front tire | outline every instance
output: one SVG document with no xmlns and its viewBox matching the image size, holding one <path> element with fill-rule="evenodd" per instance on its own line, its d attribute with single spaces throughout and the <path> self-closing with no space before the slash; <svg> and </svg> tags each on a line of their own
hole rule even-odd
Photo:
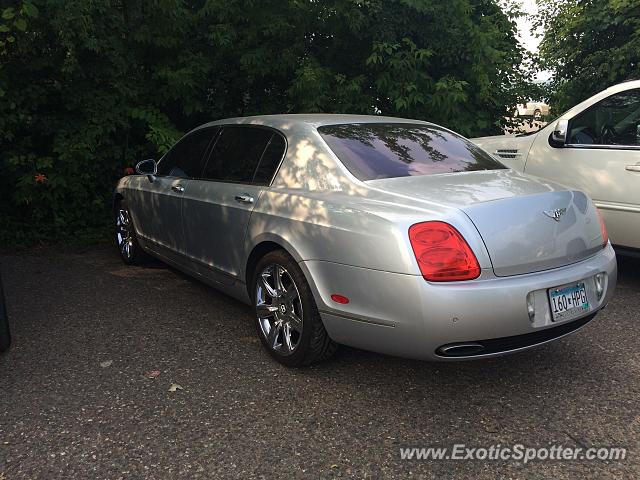
<svg viewBox="0 0 640 480">
<path fill-rule="evenodd" d="M 252 282 L 253 301 L 258 334 L 264 346 L 277 361 L 289 367 L 299 367 L 322 361 L 333 355 L 337 349 L 337 344 L 330 339 L 324 327 L 312 293 L 302 271 L 294 259 L 281 249 L 267 254 L 259 261 L 255 270 Z"/>
<path fill-rule="evenodd" d="M 122 260 L 125 264 L 132 265 L 138 265 L 144 263 L 148 258 L 147 254 L 143 251 L 139 244 L 128 207 L 125 200 L 123 199 L 117 202 L 114 210 L 115 214 L 115 238 L 119 253 Z"/>
</svg>

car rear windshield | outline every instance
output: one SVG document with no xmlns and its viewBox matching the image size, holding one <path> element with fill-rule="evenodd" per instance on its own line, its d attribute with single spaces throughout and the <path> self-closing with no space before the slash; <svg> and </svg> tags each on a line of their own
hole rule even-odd
<svg viewBox="0 0 640 480">
<path fill-rule="evenodd" d="M 506 167 L 475 145 L 462 137 L 436 126 L 415 124 L 370 123 L 366 124 L 343 124 L 318 127 L 318 131 L 336 155 L 355 177 L 363 181 L 385 178 L 425 175 L 471 171 L 505 169 Z"/>
</svg>

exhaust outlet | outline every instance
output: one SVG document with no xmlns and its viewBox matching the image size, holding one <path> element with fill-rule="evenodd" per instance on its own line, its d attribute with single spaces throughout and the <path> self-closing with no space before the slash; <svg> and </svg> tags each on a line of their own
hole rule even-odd
<svg viewBox="0 0 640 480">
<path fill-rule="evenodd" d="M 456 357 L 471 356 L 480 354 L 485 348 L 484 346 L 478 343 L 463 343 L 459 344 L 452 344 L 439 347 L 436 353 L 439 355 L 449 357 Z"/>
</svg>

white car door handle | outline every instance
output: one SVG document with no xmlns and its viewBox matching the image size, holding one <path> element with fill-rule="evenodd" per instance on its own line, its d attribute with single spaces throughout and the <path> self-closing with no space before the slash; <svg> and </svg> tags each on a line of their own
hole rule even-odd
<svg viewBox="0 0 640 480">
<path fill-rule="evenodd" d="M 185 189 L 182 185 L 175 185 L 171 186 L 171 188 L 174 192 L 180 193 L 183 193 Z"/>
<path fill-rule="evenodd" d="M 247 194 L 243 194 L 241 195 L 237 195 L 235 196 L 235 200 L 241 203 L 244 203 L 251 204 L 254 202 L 254 198 Z"/>
<path fill-rule="evenodd" d="M 630 165 L 626 166 L 626 170 L 629 171 L 636 172 L 640 172 L 640 164 L 635 164 L 637 165 Z"/>
</svg>

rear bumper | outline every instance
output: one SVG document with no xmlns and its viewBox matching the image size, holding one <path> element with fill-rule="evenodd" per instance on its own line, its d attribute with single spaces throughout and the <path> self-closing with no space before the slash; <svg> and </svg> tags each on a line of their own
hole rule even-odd
<svg viewBox="0 0 640 480">
<path fill-rule="evenodd" d="M 596 313 L 592 314 L 574 321 L 563 322 L 556 326 L 529 333 L 507 337 L 478 340 L 472 340 L 443 345 L 436 349 L 436 355 L 441 357 L 450 359 L 461 358 L 470 358 L 498 354 L 510 353 L 525 349 L 552 341 L 574 332 L 581 328 L 591 321 L 595 317 Z"/>
<path fill-rule="evenodd" d="M 419 359 L 444 360 L 498 355 L 527 348 L 544 343 L 572 332 L 586 323 L 585 318 L 591 319 L 611 299 L 617 280 L 616 258 L 613 248 L 609 246 L 588 259 L 571 265 L 542 272 L 506 277 L 498 277 L 482 274 L 482 280 L 436 284 L 427 282 L 420 276 L 391 273 L 319 261 L 307 261 L 300 264 L 310 281 L 324 324 L 331 338 L 339 343 L 382 353 Z M 553 322 L 547 296 L 549 288 L 573 282 L 584 279 L 591 307 L 582 318 L 565 322 Z M 447 355 L 444 348 L 452 344 L 485 342 L 483 350 L 459 350 L 457 355 Z M 607 274 L 604 294 L 597 300 L 594 276 L 602 272 Z M 533 291 L 535 317 L 531 322 L 527 309 L 527 295 Z M 341 305 L 331 301 L 331 294 L 340 294 L 350 299 L 349 304 Z"/>
</svg>

